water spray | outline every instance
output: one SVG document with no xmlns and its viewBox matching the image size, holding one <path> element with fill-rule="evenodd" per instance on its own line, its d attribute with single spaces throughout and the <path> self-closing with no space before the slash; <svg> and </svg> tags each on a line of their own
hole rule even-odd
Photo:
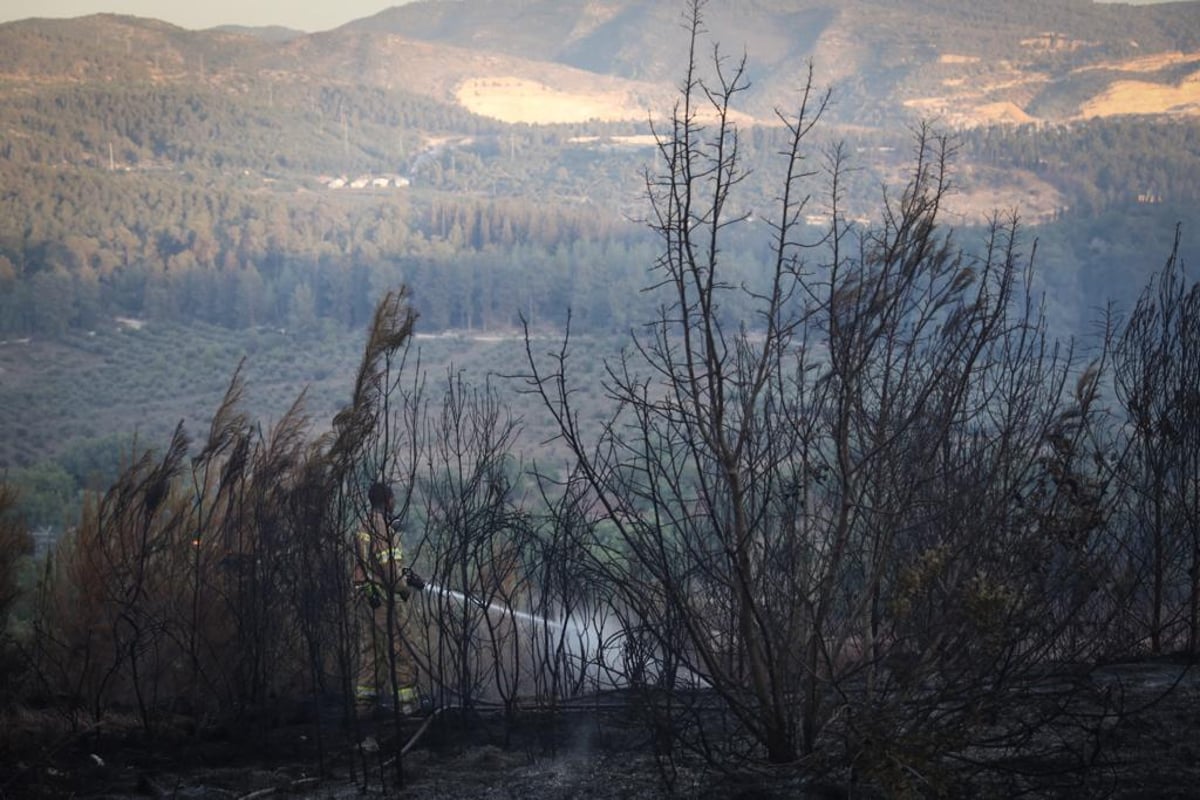
<svg viewBox="0 0 1200 800">
<path fill-rule="evenodd" d="M 602 613 L 582 622 L 570 617 L 560 620 L 553 620 L 530 612 L 517 610 L 506 602 L 486 600 L 421 579 L 409 570 L 405 570 L 405 578 L 417 591 L 426 590 L 432 595 L 452 599 L 466 607 L 471 607 L 524 623 L 531 633 L 538 631 L 553 635 L 557 641 L 554 645 L 561 655 L 589 674 L 590 679 L 598 689 L 609 689 L 627 686 L 629 678 L 626 661 L 629 656 L 630 636 L 614 615 Z M 692 687 L 708 686 L 707 681 L 691 669 L 678 664 L 673 668 L 677 677 Z M 643 666 L 648 676 L 655 676 L 663 663 L 652 655 Z"/>
</svg>

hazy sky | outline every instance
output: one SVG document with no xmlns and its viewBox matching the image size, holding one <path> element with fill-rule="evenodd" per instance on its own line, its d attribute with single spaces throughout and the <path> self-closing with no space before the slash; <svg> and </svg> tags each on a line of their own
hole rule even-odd
<svg viewBox="0 0 1200 800">
<path fill-rule="evenodd" d="M 156 18 L 187 28 L 206 28 L 224 24 L 259 25 L 281 25 L 307 31 L 326 30 L 356 19 L 372 15 L 391 6 L 402 4 L 408 0 L 0 0 L 0 22 L 33 17 L 72 17 L 104 12 L 110 12 Z"/>
<path fill-rule="evenodd" d="M 0 0 L 0 22 L 31 17 L 72 17 L 101 12 L 110 12 L 157 18 L 187 28 L 205 28 L 223 24 L 262 25 L 282 25 L 307 31 L 327 30 L 353 20 L 372 15 L 390 6 L 403 4 L 409 0 Z M 1164 0 L 1128 0 L 1136 4 L 1160 2 Z"/>
</svg>

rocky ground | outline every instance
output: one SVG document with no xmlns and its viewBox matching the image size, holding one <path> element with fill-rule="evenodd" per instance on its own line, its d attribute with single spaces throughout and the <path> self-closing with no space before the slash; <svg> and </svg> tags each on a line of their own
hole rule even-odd
<svg viewBox="0 0 1200 800">
<path fill-rule="evenodd" d="M 525 715 L 521 725 L 507 725 L 499 714 L 465 716 L 451 712 L 431 721 L 418 715 L 404 720 L 400 737 L 413 744 L 402 760 L 402 784 L 393 757 L 398 739 L 391 719 L 365 720 L 353 734 L 327 724 L 320 735 L 312 723 L 286 724 L 196 738 L 143 740 L 134 730 L 107 734 L 63 732 L 53 743 L 32 736 L 0 753 L 0 798 L 233 798 L 245 800 L 267 797 L 334 798 L 393 797 L 417 800 L 583 798 L 818 798 L 851 796 L 832 780 L 817 783 L 797 768 L 747 768 L 725 775 L 683 755 L 670 764 L 655 758 L 650 737 L 616 696 L 598 710 L 574 710 L 551 717 Z M 987 794 L 1008 798 L 1019 785 L 1032 797 L 1191 798 L 1200 796 L 1200 668 L 1176 663 L 1147 663 L 1102 668 L 1088 676 L 1099 696 L 1118 699 L 1126 712 L 1097 725 L 1096 748 L 1086 773 L 1058 771 L 1053 760 L 1026 764 L 1029 773 L 1015 783 L 1011 776 L 975 782 Z M 856 786 L 852 796 L 883 797 L 864 786 Z"/>
</svg>

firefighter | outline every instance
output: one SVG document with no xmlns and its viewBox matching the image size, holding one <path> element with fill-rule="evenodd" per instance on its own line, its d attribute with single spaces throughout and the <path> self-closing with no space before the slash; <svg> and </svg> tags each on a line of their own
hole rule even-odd
<svg viewBox="0 0 1200 800">
<path fill-rule="evenodd" d="M 398 700 L 403 711 L 412 711 L 416 706 L 415 674 L 401 644 L 395 599 L 406 601 L 409 596 L 409 586 L 421 583 L 405 566 L 399 534 L 392 529 L 394 496 L 390 486 L 376 481 L 367 491 L 371 509 L 368 525 L 356 535 L 356 594 L 361 630 L 359 667 L 356 683 L 356 699 L 363 705 L 379 707 L 391 704 L 393 687 L 398 687 Z M 389 626 L 390 615 L 394 626 Z"/>
</svg>

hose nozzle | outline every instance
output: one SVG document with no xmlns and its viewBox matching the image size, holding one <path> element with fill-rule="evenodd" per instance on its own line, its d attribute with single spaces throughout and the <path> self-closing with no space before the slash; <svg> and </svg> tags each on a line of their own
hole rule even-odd
<svg viewBox="0 0 1200 800">
<path fill-rule="evenodd" d="M 418 591 L 424 590 L 426 584 L 425 580 L 411 569 L 407 567 L 403 569 L 402 574 L 406 581 L 407 585 Z"/>
</svg>

